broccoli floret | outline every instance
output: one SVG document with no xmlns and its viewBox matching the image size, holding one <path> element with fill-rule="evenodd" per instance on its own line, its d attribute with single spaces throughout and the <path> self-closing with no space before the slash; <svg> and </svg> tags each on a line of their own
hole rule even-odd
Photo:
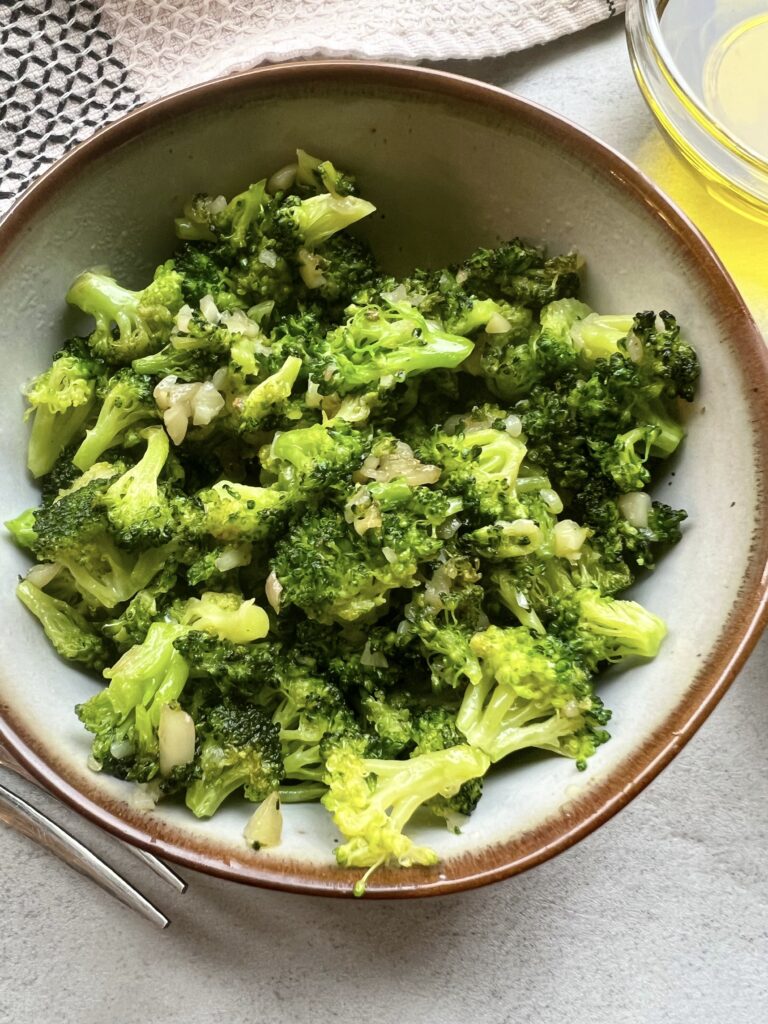
<svg viewBox="0 0 768 1024">
<path fill-rule="evenodd" d="M 143 643 L 129 649 L 113 667 L 104 673 L 110 682 L 108 687 L 75 709 L 86 730 L 94 733 L 91 755 L 102 769 L 118 777 L 143 782 L 151 781 L 159 772 L 159 748 L 157 730 L 163 705 L 179 698 L 188 677 L 188 665 L 173 646 L 173 640 L 184 628 L 175 623 L 155 622 L 151 626 Z"/>
<path fill-rule="evenodd" d="M 88 342 L 93 354 L 112 365 L 124 365 L 142 356 L 158 350 L 167 342 L 174 322 L 174 317 L 183 303 L 181 276 L 174 270 L 172 263 L 159 266 L 152 283 L 141 291 L 131 291 L 121 286 L 110 276 L 92 271 L 81 274 L 67 292 L 67 301 L 96 319 L 96 327 L 89 337 Z"/>
<path fill-rule="evenodd" d="M 326 491 L 342 481 L 347 479 L 359 468 L 370 448 L 370 437 L 365 433 L 350 429 L 343 424 L 333 427 L 328 427 L 317 424 L 311 427 L 288 430 L 276 435 L 269 449 L 267 468 L 278 476 L 278 487 L 300 498 L 321 489 Z"/>
<path fill-rule="evenodd" d="M 385 603 L 387 592 L 393 587 L 406 585 L 412 578 L 412 573 L 403 574 L 386 559 L 380 549 L 372 548 L 348 526 L 342 515 L 330 508 L 315 514 L 308 514 L 276 545 L 275 555 L 270 564 L 282 588 L 281 606 L 297 605 L 308 617 L 324 623 L 351 621 L 364 617 Z"/>
<path fill-rule="evenodd" d="M 286 249 L 305 247 L 309 250 L 313 250 L 328 240 L 333 235 L 375 212 L 375 205 L 358 197 L 329 192 L 302 199 L 297 196 L 287 196 L 272 215 L 272 230 Z"/>
<path fill-rule="evenodd" d="M 312 155 L 301 149 L 296 149 L 296 167 L 295 178 L 296 184 L 300 191 L 304 188 L 316 193 L 329 192 L 336 195 L 354 195 L 356 191 L 356 184 L 353 176 L 344 172 L 339 171 L 330 161 L 324 161 Z"/>
<path fill-rule="evenodd" d="M 456 725 L 456 710 L 445 706 L 426 708 L 413 718 L 412 731 L 415 746 L 412 756 L 438 751 L 459 745 L 466 741 Z M 471 815 L 478 803 L 483 791 L 483 777 L 479 776 L 462 784 L 458 792 L 451 796 L 440 794 L 431 799 L 426 805 L 432 814 L 445 820 L 448 827 L 458 831 L 458 819 Z"/>
<path fill-rule="evenodd" d="M 693 348 L 680 337 L 680 329 L 674 316 L 663 310 L 659 315 L 663 325 L 661 330 L 656 328 L 656 315 L 652 312 L 637 313 L 631 329 L 635 339 L 642 347 L 641 368 L 650 379 L 655 382 L 660 394 L 667 399 L 681 398 L 689 402 L 693 401 L 700 371 L 698 358 Z"/>
<path fill-rule="evenodd" d="M 557 615 L 550 628 L 572 642 L 593 672 L 601 662 L 616 662 L 629 657 L 653 658 L 657 655 L 667 631 L 663 621 L 636 602 L 603 596 L 593 588 L 582 588 L 561 598 Z"/>
<path fill-rule="evenodd" d="M 381 526 L 363 534 L 349 526 L 342 514 L 329 508 L 305 516 L 277 545 L 271 567 L 282 587 L 281 600 L 284 606 L 296 605 L 309 617 L 321 622 L 350 622 L 364 617 L 386 603 L 388 592 L 396 588 L 410 588 L 417 584 L 416 576 L 420 564 L 432 560 L 442 547 L 438 526 L 452 514 L 453 506 L 443 495 L 426 489 L 405 487 L 405 501 L 381 512 Z"/>
<path fill-rule="evenodd" d="M 243 396 L 236 398 L 233 404 L 238 416 L 238 428 L 240 432 L 252 432 L 267 429 L 275 419 L 284 413 L 294 385 L 302 368 L 301 359 L 295 356 L 288 356 L 280 369 L 259 383 Z"/>
<path fill-rule="evenodd" d="M 656 549 L 677 543 L 681 536 L 680 525 L 688 516 L 683 510 L 674 510 L 664 503 L 656 502 L 651 503 L 645 525 L 634 525 L 627 520 L 620 508 L 614 487 L 607 487 L 603 481 L 592 479 L 574 499 L 574 509 L 584 523 L 592 529 L 594 534 L 590 543 L 602 562 L 609 565 L 625 561 L 647 569 L 653 568 Z M 602 592 L 611 592 L 622 588 L 599 585 Z M 630 579 L 623 584 L 629 585 Z"/>
<path fill-rule="evenodd" d="M 186 580 L 192 587 L 207 581 L 217 580 L 223 585 L 225 575 L 250 564 L 253 556 L 253 548 L 250 542 L 242 542 L 237 544 L 224 545 L 216 546 L 197 555 L 192 563 L 186 568 Z"/>
<path fill-rule="evenodd" d="M 363 292 L 361 299 L 370 302 L 407 302 L 418 308 L 419 312 L 428 319 L 440 321 L 449 332 L 459 335 L 468 335 L 485 326 L 495 313 L 501 313 L 502 307 L 492 299 L 478 299 L 463 288 L 452 271 L 448 269 L 430 270 L 417 269 L 399 283 L 393 278 L 382 278 Z"/>
<path fill-rule="evenodd" d="M 580 768 L 608 736 L 601 727 L 607 719 L 601 704 L 593 694 L 587 673 L 562 642 L 553 637 L 536 638 L 523 627 L 503 628 L 492 626 L 472 638 L 470 646 L 482 665 L 482 681 L 467 688 L 457 719 L 457 726 L 471 745 L 485 751 L 494 762 L 527 747 L 536 747 L 575 758 Z"/>
<path fill-rule="evenodd" d="M 573 299 L 563 299 L 545 306 L 540 315 L 540 326 L 534 328 L 530 311 L 521 306 L 508 308 L 505 315 L 509 330 L 485 335 L 482 341 L 476 370 L 484 379 L 489 389 L 502 400 L 515 401 L 529 392 L 535 384 L 557 380 L 577 365 L 578 357 L 569 329 L 575 318 L 589 313 L 589 307 Z"/>
<path fill-rule="evenodd" d="M 299 243 L 293 236 L 284 246 L 285 227 L 280 223 L 283 204 L 283 196 L 267 197 L 265 190 L 265 181 L 259 181 L 227 203 L 223 197 L 197 196 L 186 205 L 183 218 L 176 220 L 177 235 L 182 238 L 204 246 L 204 252 L 225 271 L 224 292 L 225 308 L 232 308 L 228 296 L 230 289 L 236 302 L 243 305 L 269 300 L 280 306 L 295 305 L 296 278 L 289 261 Z M 210 290 L 214 298 L 222 292 Z M 289 234 L 295 234 L 291 223 Z M 211 275 L 207 272 L 204 279 L 209 280 Z"/>
<path fill-rule="evenodd" d="M 181 277 L 181 288 L 185 302 L 196 308 L 205 295 L 211 295 L 218 309 L 225 310 L 239 308 L 244 305 L 243 300 L 233 294 L 233 285 L 228 268 L 217 259 L 218 251 L 214 245 L 203 242 L 188 242 L 181 245 L 175 252 L 173 258 L 173 267 Z"/>
<path fill-rule="evenodd" d="M 392 695 L 382 691 L 374 690 L 363 695 L 361 699 L 361 710 L 367 729 L 377 736 L 381 744 L 382 756 L 386 758 L 396 758 L 413 745 L 411 710 L 401 701 L 393 702 Z"/>
<path fill-rule="evenodd" d="M 455 368 L 471 354 L 474 345 L 469 339 L 452 334 L 433 321 L 428 322 L 420 312 L 408 302 L 393 302 L 385 306 L 368 305 L 361 307 L 351 307 L 352 312 L 345 324 L 330 331 L 310 354 L 309 369 L 312 379 L 320 383 L 321 390 L 342 395 L 355 391 L 381 387 L 385 389 L 413 374 L 420 374 L 439 368 Z"/>
<path fill-rule="evenodd" d="M 416 446 L 416 454 L 422 461 L 443 467 L 438 486 L 448 494 L 460 496 L 468 513 L 481 521 L 496 520 L 510 514 L 515 508 L 515 487 L 519 470 L 526 454 L 526 446 L 520 438 L 511 436 L 507 431 L 488 425 L 449 434 L 444 430 L 436 430 Z"/>
<path fill-rule="evenodd" d="M 61 491 L 68 490 L 81 475 L 81 471 L 72 463 L 72 457 L 76 449 L 71 446 L 63 450 L 48 473 L 40 480 L 41 492 L 43 504 L 47 504 L 54 500 L 59 495 Z"/>
<path fill-rule="evenodd" d="M 196 500 L 202 510 L 194 520 L 194 530 L 200 535 L 204 534 L 224 542 L 237 543 L 263 540 L 274 535 L 284 522 L 284 512 L 289 500 L 286 494 L 272 487 L 256 487 L 224 480 L 198 493 Z"/>
<path fill-rule="evenodd" d="M 625 493 L 634 490 L 641 490 L 650 482 L 651 476 L 650 471 L 646 464 L 659 431 L 658 427 L 645 425 L 617 436 L 612 443 L 596 441 L 589 443 L 604 474 L 612 479 L 621 492 Z"/>
<path fill-rule="evenodd" d="M 579 261 L 575 254 L 545 258 L 541 251 L 516 239 L 492 249 L 479 248 L 463 263 L 460 272 L 464 278 L 464 287 L 481 297 L 503 297 L 512 303 L 538 308 L 557 299 L 572 297 L 577 294 L 580 284 L 578 269 Z"/>
<path fill-rule="evenodd" d="M 334 685 L 313 674 L 310 668 L 299 666 L 295 660 L 289 664 L 283 664 L 277 674 L 277 697 L 279 702 L 272 716 L 273 722 L 278 726 L 286 779 L 322 783 L 325 775 L 324 758 L 321 749 L 326 735 L 344 733 L 355 728 L 355 716 L 342 694 Z"/>
<path fill-rule="evenodd" d="M 27 385 L 25 395 L 30 406 L 29 414 L 33 417 L 28 449 L 27 465 L 33 476 L 39 477 L 50 472 L 64 449 L 79 437 L 94 407 L 97 382 L 104 370 L 104 364 L 100 361 L 77 352 L 70 353 L 66 348 L 55 356 L 50 368 Z"/>
<path fill-rule="evenodd" d="M 333 317 L 340 316 L 345 307 L 359 294 L 371 289 L 377 276 L 377 269 L 372 253 L 366 243 L 344 232 L 332 236 L 314 252 L 301 248 L 297 257 L 300 276 L 313 301 L 324 303 Z"/>
<path fill-rule="evenodd" d="M 465 739 L 458 729 L 456 723 L 456 709 L 442 705 L 423 709 L 412 718 L 411 729 L 412 737 L 415 745 L 412 753 L 416 756 L 441 750 L 464 743 Z"/>
<path fill-rule="evenodd" d="M 674 509 L 662 502 L 653 501 L 649 513 L 646 527 L 635 527 L 647 542 L 662 546 L 676 544 L 681 538 L 680 524 L 687 519 L 687 511 Z"/>
<path fill-rule="evenodd" d="M 214 197 L 198 194 L 186 204 L 183 217 L 176 219 L 176 233 L 181 239 L 199 241 L 224 241 L 234 252 L 246 246 L 250 233 L 260 220 L 266 197 L 266 179 L 262 179 L 237 195 L 227 204 L 222 197 Z"/>
<path fill-rule="evenodd" d="M 553 614 L 553 605 L 563 590 L 571 593 L 573 586 L 568 570 L 559 559 L 541 558 L 534 554 L 515 559 L 502 567 L 496 567 L 489 575 L 487 582 L 488 588 L 512 614 L 522 626 L 537 634 L 544 634 L 545 624 Z"/>
<path fill-rule="evenodd" d="M 163 706 L 180 699 L 189 675 L 190 665 L 175 644 L 195 630 L 203 630 L 220 641 L 250 643 L 265 636 L 268 626 L 266 615 L 250 601 L 243 602 L 237 595 L 205 593 L 200 600 L 190 600 L 166 616 L 166 620 L 150 624 L 143 642 L 128 649 L 116 664 L 103 672 L 110 685 L 76 709 L 85 727 L 95 734 L 91 756 L 110 774 L 145 782 L 153 779 L 160 769 L 160 749 L 158 731 Z"/>
<path fill-rule="evenodd" d="M 145 376 L 162 378 L 172 376 L 183 382 L 198 382 L 209 378 L 217 367 L 214 363 L 218 364 L 221 360 L 217 359 L 212 360 L 208 351 L 198 349 L 190 350 L 181 350 L 172 345 L 168 345 L 156 353 L 134 360 L 131 365 L 135 373 Z"/>
<path fill-rule="evenodd" d="M 641 465 L 647 457 L 665 458 L 675 451 L 684 435 L 683 429 L 667 409 L 663 378 L 649 375 L 644 367 L 635 363 L 619 349 L 608 358 L 600 358 L 584 374 L 574 371 L 566 373 L 548 386 L 536 385 L 514 408 L 521 418 L 530 461 L 545 470 L 555 488 L 579 493 L 593 485 L 596 477 L 606 476 L 617 485 L 642 486 L 645 473 Z M 640 441 L 649 442 L 647 452 L 639 453 L 632 446 Z"/>
<path fill-rule="evenodd" d="M 472 632 L 465 627 L 454 623 L 438 624 L 432 619 L 422 615 L 413 626 L 419 639 L 425 659 L 429 667 L 433 689 L 437 692 L 443 692 L 447 689 L 455 689 L 465 686 L 467 682 L 478 683 L 481 675 L 480 665 L 470 646 Z"/>
<path fill-rule="evenodd" d="M 511 521 L 499 520 L 493 524 L 482 527 L 465 535 L 464 540 L 470 547 L 488 561 L 495 562 L 528 555 L 542 546 L 544 538 L 541 528 L 533 519 L 522 518 Z"/>
<path fill-rule="evenodd" d="M 369 301 L 375 296 L 377 301 L 398 302 L 405 301 L 417 307 L 420 313 L 428 319 L 440 321 L 446 330 L 453 334 L 463 336 L 475 335 L 481 328 L 488 328 L 492 331 L 502 329 L 508 315 L 514 320 L 518 312 L 524 314 L 530 322 L 530 313 L 520 307 L 510 307 L 505 301 L 499 302 L 491 298 L 479 298 L 463 287 L 454 273 L 447 268 L 435 271 L 417 270 L 401 282 L 386 278 L 378 281 L 375 288 L 363 292 L 361 296 Z"/>
<path fill-rule="evenodd" d="M 108 521 L 101 505 L 107 481 L 97 479 L 60 497 L 54 502 L 27 515 L 22 537 L 39 559 L 59 564 L 69 572 L 80 594 L 90 603 L 95 602 L 108 609 L 130 599 L 136 592 L 145 587 L 166 563 L 169 553 L 167 547 L 150 548 L 136 554 L 119 549 L 108 533 Z M 18 520 L 6 526 L 19 539 L 20 524 Z"/>
<path fill-rule="evenodd" d="M 28 610 L 37 617 L 55 650 L 66 659 L 79 662 L 92 669 L 101 670 L 110 662 L 110 647 L 82 614 L 68 603 L 53 597 L 27 580 L 22 580 L 18 585 L 16 591 L 18 597 Z"/>
<path fill-rule="evenodd" d="M 236 295 L 256 300 L 261 297 L 274 300 L 280 305 L 291 301 L 295 283 L 290 264 L 300 247 L 314 249 L 339 231 L 372 212 L 374 206 L 349 194 L 349 180 L 336 172 L 332 165 L 318 163 L 312 174 L 312 183 L 329 190 L 307 198 L 279 193 L 271 197 L 266 194 L 264 179 L 226 203 L 223 197 L 196 196 L 185 207 L 184 216 L 176 221 L 177 233 L 181 238 L 204 244 L 214 243 L 210 250 L 215 260 L 228 268 L 228 284 Z"/>
<path fill-rule="evenodd" d="M 132 361 L 132 368 L 136 374 L 164 377 L 171 374 L 185 381 L 201 381 L 210 377 L 220 367 L 228 362 L 233 338 L 224 322 L 210 322 L 199 310 L 192 310 L 187 307 L 180 315 L 168 344 L 156 352 Z M 245 314 L 238 310 L 239 318 L 247 322 Z M 210 315 L 218 316 L 220 311 L 216 311 Z M 223 313 L 228 320 L 231 314 Z"/>
<path fill-rule="evenodd" d="M 620 352 L 605 360 L 598 360 L 589 378 L 577 382 L 567 397 L 567 401 L 583 431 L 592 440 L 612 441 L 615 436 L 635 427 L 644 425 L 657 428 L 651 448 L 651 455 L 666 457 L 675 451 L 684 435 L 684 429 L 672 416 L 665 402 L 663 392 L 664 382 L 658 378 L 647 376 L 644 368 L 635 364 Z"/>
<path fill-rule="evenodd" d="M 183 655 L 195 677 L 209 677 L 222 694 L 226 695 L 233 691 L 251 697 L 265 686 L 273 687 L 281 672 L 283 654 L 281 646 L 272 642 L 252 643 L 237 643 L 203 631 L 194 629 L 181 635 L 175 641 L 176 648 Z"/>
<path fill-rule="evenodd" d="M 159 480 L 169 454 L 169 439 L 163 427 L 154 427 L 141 432 L 147 443 L 145 453 L 137 463 L 110 484 L 103 496 L 103 502 L 111 528 L 120 544 L 129 547 L 140 545 L 158 546 L 170 540 L 173 534 L 174 521 L 172 505 L 166 490 Z"/>
<path fill-rule="evenodd" d="M 84 439 L 73 456 L 73 461 L 78 470 L 85 471 L 107 450 L 120 443 L 129 429 L 147 425 L 160 417 L 154 401 L 152 383 L 149 377 L 137 374 L 131 369 L 126 368 L 119 371 L 107 381 L 99 395 L 102 403 L 95 425 L 87 431 Z"/>
<path fill-rule="evenodd" d="M 575 385 L 575 376 L 557 382 L 551 387 L 535 385 L 528 395 L 515 406 L 515 412 L 520 416 L 529 458 L 533 464 L 541 467 L 557 491 L 561 489 L 580 490 L 592 476 L 595 463 L 583 428 L 568 401 L 570 387 Z"/>
<path fill-rule="evenodd" d="M 329 792 L 321 799 L 347 841 L 336 849 L 337 861 L 343 866 L 369 868 L 354 890 L 356 895 L 363 896 L 368 878 L 375 869 L 390 860 L 402 866 L 433 865 L 438 861 L 437 854 L 430 848 L 416 845 L 402 831 L 418 807 L 438 795 L 448 796 L 457 793 L 465 782 L 484 775 L 489 767 L 489 757 L 480 750 L 464 744 L 417 756 L 404 761 L 362 757 L 357 746 L 341 741 L 325 760 Z"/>
<path fill-rule="evenodd" d="M 226 697 L 222 702 L 206 711 L 204 721 L 198 724 L 201 741 L 200 752 L 196 760 L 197 777 L 187 789 L 186 804 L 198 818 L 207 818 L 214 814 L 225 799 L 236 791 L 242 789 L 246 800 L 258 803 L 278 787 L 284 776 L 278 729 L 263 710 L 251 704 L 237 702 Z"/>
<path fill-rule="evenodd" d="M 152 587 L 138 592 L 127 604 L 120 614 L 101 625 L 101 633 L 112 640 L 123 652 L 133 645 L 142 644 L 153 622 L 162 618 L 163 605 L 170 602 L 162 600 L 176 583 L 176 574 L 171 564 L 159 573 L 153 582 Z"/>
<path fill-rule="evenodd" d="M 295 299 L 298 286 L 298 277 L 288 259 L 276 250 L 276 242 L 270 238 L 263 238 L 260 243 L 260 247 L 252 252 L 241 254 L 231 267 L 232 286 L 239 299 L 248 303 L 272 302 L 280 309 L 295 309 Z"/>
</svg>

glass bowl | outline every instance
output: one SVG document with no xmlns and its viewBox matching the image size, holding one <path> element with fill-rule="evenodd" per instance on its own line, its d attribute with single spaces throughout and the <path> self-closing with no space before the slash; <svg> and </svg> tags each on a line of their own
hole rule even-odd
<svg viewBox="0 0 768 1024">
<path fill-rule="evenodd" d="M 657 122 L 680 153 L 701 173 L 713 195 L 727 204 L 762 221 L 768 221 L 768 144 L 756 148 L 756 133 L 768 133 L 768 115 L 759 95 L 768 82 L 768 14 L 764 3 L 755 0 L 627 0 L 626 27 L 630 55 L 638 84 Z M 758 117 L 750 122 L 750 110 L 758 107 Z"/>
</svg>

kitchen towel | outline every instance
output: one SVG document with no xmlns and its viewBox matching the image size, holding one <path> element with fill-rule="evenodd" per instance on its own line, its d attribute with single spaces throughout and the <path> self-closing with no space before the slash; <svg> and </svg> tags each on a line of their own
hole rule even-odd
<svg viewBox="0 0 768 1024">
<path fill-rule="evenodd" d="M 312 56 L 342 56 L 410 62 L 497 56 L 551 40 L 623 11 L 625 0 L 22 0 L 4 0 L 0 5 L 0 213 L 29 183 L 65 151 L 132 107 L 187 86 L 263 63 Z"/>
</svg>

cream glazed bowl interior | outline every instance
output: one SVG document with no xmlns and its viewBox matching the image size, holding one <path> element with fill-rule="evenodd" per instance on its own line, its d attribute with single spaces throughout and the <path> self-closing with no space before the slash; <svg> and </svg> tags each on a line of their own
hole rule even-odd
<svg viewBox="0 0 768 1024">
<path fill-rule="evenodd" d="M 687 411 L 688 439 L 658 494 L 691 514 L 683 541 L 632 594 L 667 621 L 670 633 L 657 660 L 606 677 L 599 690 L 613 710 L 612 737 L 580 774 L 567 759 L 541 756 L 501 767 L 492 774 L 476 812 L 460 835 L 420 824 L 410 831 L 436 848 L 443 860 L 434 869 L 380 870 L 369 881 L 369 897 L 427 896 L 476 886 L 523 870 L 566 848 L 615 813 L 649 782 L 702 723 L 733 679 L 758 636 L 765 616 L 768 539 L 763 512 L 768 476 L 768 361 L 759 335 L 731 281 L 701 236 L 642 175 L 609 149 L 555 115 L 486 85 L 431 71 L 360 63 L 329 62 L 268 67 L 186 91 L 132 113 L 66 156 L 32 188 L 0 227 L 0 297 L 6 402 L 2 425 L 0 515 L 4 521 L 38 499 L 24 468 L 26 436 L 19 385 L 46 366 L 62 338 L 82 327 L 63 301 L 69 283 L 82 268 L 104 264 L 129 285 L 140 286 L 173 246 L 172 219 L 186 197 L 198 191 L 231 194 L 286 163 L 297 146 L 321 154 L 357 175 L 363 194 L 381 210 L 367 227 L 367 235 L 388 269 L 444 263 L 517 234 L 557 252 L 577 248 L 587 262 L 585 299 L 602 312 L 671 308 L 700 354 L 703 371 L 699 400 Z M 89 739 L 72 710 L 94 692 L 94 680 L 59 661 L 13 592 L 15 577 L 27 569 L 27 559 L 7 538 L 0 543 L 0 737 L 39 779 L 80 811 L 125 839 L 194 868 L 253 884 L 309 893 L 349 895 L 358 872 L 336 868 L 332 853 L 338 837 L 328 813 L 318 805 L 288 806 L 282 845 L 272 850 L 248 851 L 242 838 L 246 807 L 231 800 L 213 820 L 199 823 L 184 808 L 161 805 L 152 812 L 136 806 L 132 786 L 88 770 Z"/>
</svg>

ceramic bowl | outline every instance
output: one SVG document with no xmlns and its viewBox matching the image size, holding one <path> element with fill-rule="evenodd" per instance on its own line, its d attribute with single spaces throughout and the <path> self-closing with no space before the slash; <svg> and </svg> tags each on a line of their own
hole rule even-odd
<svg viewBox="0 0 768 1024">
<path fill-rule="evenodd" d="M 136 287 L 172 247 L 172 218 L 185 197 L 203 189 L 229 194 L 287 162 L 297 144 L 353 171 L 381 212 L 368 227 L 369 238 L 389 268 L 453 261 L 473 248 L 518 234 L 560 252 L 576 247 L 587 258 L 586 299 L 603 312 L 671 308 L 700 352 L 704 370 L 700 398 L 688 412 L 689 437 L 669 476 L 657 484 L 660 497 L 691 512 L 684 540 L 633 593 L 669 623 L 669 636 L 658 660 L 607 677 L 601 689 L 613 711 L 612 738 L 581 773 L 568 760 L 545 756 L 521 760 L 494 771 L 478 809 L 460 836 L 418 824 L 412 831 L 439 851 L 442 863 L 431 869 L 381 870 L 370 880 L 369 897 L 405 897 L 467 889 L 522 871 L 573 844 L 621 808 L 672 758 L 714 707 L 746 658 L 765 619 L 768 543 L 763 511 L 768 475 L 768 368 L 763 343 L 730 279 L 699 233 L 642 175 L 610 150 L 560 118 L 497 89 L 442 73 L 383 65 L 334 62 L 269 67 L 195 88 L 134 112 L 67 155 L 30 190 L 0 228 L 0 298 L 6 403 L 2 423 L 0 515 L 4 520 L 37 500 L 23 467 L 26 439 L 19 385 L 47 364 L 53 350 L 78 324 L 63 299 L 68 283 L 85 266 L 104 265 Z M 246 806 L 231 801 L 211 822 L 198 822 L 182 808 L 161 806 L 150 812 L 135 804 L 132 786 L 91 772 L 86 765 L 89 742 L 71 709 L 95 691 L 94 681 L 58 660 L 13 593 L 14 577 L 28 566 L 25 557 L 8 541 L 0 543 L 0 737 L 43 783 L 87 816 L 128 841 L 197 869 L 240 881 L 306 893 L 349 895 L 356 872 L 342 871 L 333 860 L 336 830 L 320 806 L 290 806 L 281 847 L 252 853 L 241 838 Z"/>
</svg>

